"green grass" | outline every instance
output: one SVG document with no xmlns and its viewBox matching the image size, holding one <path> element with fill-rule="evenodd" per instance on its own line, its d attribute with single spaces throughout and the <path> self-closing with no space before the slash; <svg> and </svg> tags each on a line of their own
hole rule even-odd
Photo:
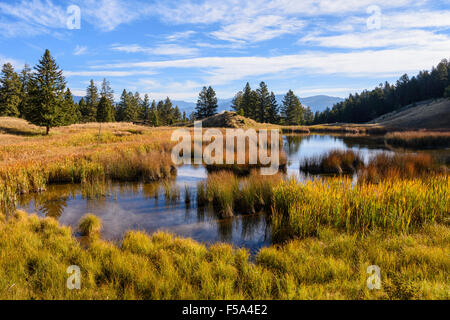
<svg viewBox="0 0 450 320">
<path fill-rule="evenodd" d="M 157 233 L 151 236 L 139 231 L 130 231 L 124 237 L 120 246 L 95 238 L 85 248 L 73 237 L 71 228 L 61 226 L 52 218 L 41 219 L 19 212 L 7 222 L 0 219 L 0 299 L 343 299 L 439 299 L 448 300 L 450 289 L 448 280 L 450 231 L 448 226 L 431 224 L 410 235 L 401 235 L 379 232 L 368 232 L 365 237 L 359 237 L 328 227 L 319 229 L 316 237 L 292 241 L 282 246 L 272 246 L 261 250 L 252 261 L 247 251 L 222 244 L 217 244 L 207 247 L 192 240 L 179 238 L 166 233 Z M 366 271 L 369 265 L 378 265 L 381 269 L 382 290 L 368 290 L 366 284 L 367 276 Z M 69 276 L 65 271 L 72 265 L 78 265 L 81 270 L 81 290 L 68 290 L 65 285 Z"/>
<path fill-rule="evenodd" d="M 356 234 L 364 234 L 372 230 L 380 230 L 396 233 L 408 233 L 419 229 L 427 223 L 442 222 L 450 210 L 450 179 L 446 174 L 423 179 L 403 180 L 398 179 L 388 180 L 377 184 L 363 183 L 353 186 L 351 178 L 333 178 L 325 180 L 318 180 L 301 183 L 294 179 L 280 183 L 273 192 L 272 232 L 274 240 L 279 242 L 298 237 L 316 236 L 322 226 L 330 226 Z"/>
<path fill-rule="evenodd" d="M 90 237 L 99 235 L 102 228 L 102 224 L 101 219 L 96 216 L 97 215 L 90 214 L 86 214 L 80 221 L 78 228 L 78 230 L 81 234 L 81 235 Z"/>
</svg>

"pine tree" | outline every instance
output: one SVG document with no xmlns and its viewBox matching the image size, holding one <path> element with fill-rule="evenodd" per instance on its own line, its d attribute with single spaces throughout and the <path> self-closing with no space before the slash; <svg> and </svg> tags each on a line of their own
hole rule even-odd
<svg viewBox="0 0 450 320">
<path fill-rule="evenodd" d="M 180 110 L 178 106 L 176 106 L 173 111 L 173 123 L 177 123 L 181 121 L 182 120 L 182 116 Z"/>
<path fill-rule="evenodd" d="M 105 96 L 103 96 L 100 100 L 100 101 L 97 108 L 97 114 L 96 118 L 97 122 L 111 122 L 113 121 L 111 103 L 109 99 Z"/>
<path fill-rule="evenodd" d="M 247 83 L 244 89 L 242 97 L 241 107 L 244 111 L 244 116 L 252 119 L 257 120 L 257 112 L 258 100 L 258 96 L 256 92 L 252 90 L 249 83 Z"/>
<path fill-rule="evenodd" d="M 202 91 L 199 93 L 199 97 L 197 102 L 196 111 L 196 118 L 200 120 L 214 115 L 217 113 L 217 107 L 218 109 L 216 93 L 211 86 L 209 87 L 203 87 Z"/>
<path fill-rule="evenodd" d="M 150 109 L 150 102 L 148 94 L 146 94 L 145 93 L 144 98 L 141 104 L 139 118 L 141 120 L 148 120 Z"/>
<path fill-rule="evenodd" d="M 282 114 L 283 119 L 285 124 L 290 125 L 299 125 L 303 124 L 303 109 L 301 104 L 298 98 L 291 89 L 285 96 L 283 101 Z"/>
<path fill-rule="evenodd" d="M 97 106 L 99 101 L 98 90 L 94 82 L 91 78 L 90 83 L 90 84 L 86 90 L 86 106 L 84 110 L 81 110 L 84 123 L 85 122 L 95 122 L 96 120 L 97 110 Z"/>
<path fill-rule="evenodd" d="M 29 100 L 32 84 L 32 70 L 28 64 L 25 64 L 24 67 L 20 73 L 19 78 L 22 86 L 21 97 L 21 101 L 19 107 L 19 112 L 21 117 L 24 118 L 29 104 L 30 98 Z"/>
<path fill-rule="evenodd" d="M 46 127 L 46 134 L 48 135 L 51 128 L 62 125 L 61 120 L 64 109 L 64 99 L 66 83 L 61 70 L 47 49 L 35 69 L 35 73 L 33 76 L 33 85 L 32 87 L 30 107 L 27 111 L 26 119 L 36 125 Z"/>
<path fill-rule="evenodd" d="M 271 92 L 269 100 L 269 106 L 267 110 L 266 120 L 268 123 L 277 124 L 279 121 L 279 114 L 278 116 L 279 109 L 275 94 L 272 92 Z"/>
<path fill-rule="evenodd" d="M 245 113 L 242 107 L 243 92 L 241 91 L 239 91 L 234 97 L 232 101 L 232 109 L 238 114 L 245 115 Z"/>
<path fill-rule="evenodd" d="M 71 89 L 67 89 L 64 95 L 64 101 L 62 105 L 62 111 L 60 114 L 60 121 L 61 125 L 69 125 L 77 123 L 80 121 L 81 115 L 77 105 L 74 103 L 73 96 L 70 90 Z"/>
<path fill-rule="evenodd" d="M 160 125 L 159 119 L 158 112 L 155 100 L 154 99 L 150 108 L 147 120 L 148 120 L 149 124 L 150 125 L 156 127 Z"/>
<path fill-rule="evenodd" d="M 0 79 L 0 115 L 4 116 L 8 116 L 17 117 L 20 115 L 19 108 L 21 100 L 22 94 L 22 86 L 18 74 L 14 70 L 13 66 L 9 62 L 3 65 L 1 78 Z"/>
<path fill-rule="evenodd" d="M 160 121 L 162 121 L 163 125 L 171 125 L 173 122 L 173 105 L 169 97 L 167 97 L 159 111 Z"/>
<path fill-rule="evenodd" d="M 101 87 L 100 95 L 101 99 L 103 97 L 107 99 L 110 103 L 111 106 L 114 105 L 114 92 L 110 86 L 110 82 L 105 79 L 107 78 L 104 78 Z"/>
<path fill-rule="evenodd" d="M 270 106 L 270 95 L 267 86 L 264 82 L 260 82 L 260 88 L 258 88 L 256 92 L 258 97 L 258 103 L 256 109 L 256 115 L 255 113 L 256 118 L 255 120 L 263 124 L 266 120 L 267 116 Z"/>
</svg>

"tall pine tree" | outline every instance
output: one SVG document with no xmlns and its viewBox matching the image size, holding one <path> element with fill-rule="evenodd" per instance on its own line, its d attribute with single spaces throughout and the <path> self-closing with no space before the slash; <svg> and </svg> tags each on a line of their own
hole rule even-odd
<svg viewBox="0 0 450 320">
<path fill-rule="evenodd" d="M 203 87 L 202 91 L 199 93 L 199 97 L 197 102 L 196 111 L 196 118 L 200 120 L 214 115 L 217 113 L 217 109 L 218 107 L 216 94 L 213 88 L 211 87 Z"/>
<path fill-rule="evenodd" d="M 9 63 L 5 63 L 2 68 L 2 72 L 0 80 L 0 115 L 4 116 L 8 116 L 17 117 L 20 115 L 19 109 L 21 101 L 22 93 L 22 85 L 19 78 L 18 74 L 14 70 L 13 66 Z"/>
<path fill-rule="evenodd" d="M 64 113 L 64 101 L 66 83 L 61 70 L 54 59 L 51 55 L 48 48 L 35 68 L 35 72 L 33 76 L 33 84 L 31 94 L 31 98 L 30 107 L 25 118 L 35 125 L 46 127 L 46 134 L 48 135 L 51 128 L 54 127 L 64 125 L 63 121 L 61 120 Z"/>
<path fill-rule="evenodd" d="M 303 124 L 303 109 L 299 99 L 291 89 L 285 96 L 283 102 L 282 111 L 282 115 L 284 122 L 284 124 L 289 125 L 299 125 Z"/>
<path fill-rule="evenodd" d="M 83 109 L 81 111 L 84 123 L 85 122 L 95 122 L 96 120 L 97 111 L 97 107 L 99 100 L 98 89 L 96 85 L 95 84 L 93 79 L 91 79 L 88 87 L 86 90 L 86 98 L 85 96 L 86 107 Z"/>
</svg>

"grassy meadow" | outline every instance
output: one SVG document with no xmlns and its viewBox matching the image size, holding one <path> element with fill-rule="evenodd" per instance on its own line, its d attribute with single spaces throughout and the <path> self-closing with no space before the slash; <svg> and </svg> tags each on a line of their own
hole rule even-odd
<svg viewBox="0 0 450 320">
<path fill-rule="evenodd" d="M 121 241 L 111 242 L 102 239 L 102 220 L 87 212 L 75 229 L 61 225 L 51 217 L 43 218 L 15 209 L 18 194 L 41 192 L 51 183 L 80 183 L 94 187 L 108 181 L 161 181 L 166 201 L 175 201 L 181 198 L 180 191 L 167 179 L 176 175 L 176 168 L 170 160 L 172 128 L 152 128 L 127 124 L 87 124 L 56 128 L 47 136 L 42 135 L 43 129 L 29 125 L 18 119 L 0 118 L 0 299 L 444 299 L 450 299 L 450 181 L 447 167 L 436 164 L 432 158 L 424 154 L 379 155 L 365 165 L 358 154 L 334 151 L 319 158 L 310 159 L 308 165 L 321 173 L 355 173 L 358 178 L 357 182 L 347 175 L 337 175 L 301 182 L 285 175 L 261 176 L 254 171 L 241 178 L 231 170 L 213 170 L 205 181 L 198 183 L 196 195 L 186 189 L 183 200 L 187 205 L 196 200 L 198 206 L 212 206 L 219 219 L 229 219 L 235 215 L 265 212 L 271 225 L 273 244 L 252 256 L 248 250 L 218 243 L 209 246 L 164 232 L 149 235 L 139 230 L 128 231 Z M 67 290 L 67 267 L 77 264 L 81 269 L 81 290 Z M 381 269 L 381 290 L 369 290 L 366 283 L 368 278 L 367 267 L 377 264 Z"/>
</svg>

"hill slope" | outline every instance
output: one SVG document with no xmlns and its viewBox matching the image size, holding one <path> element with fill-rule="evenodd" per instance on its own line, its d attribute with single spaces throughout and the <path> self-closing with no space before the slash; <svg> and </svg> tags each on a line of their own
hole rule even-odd
<svg viewBox="0 0 450 320">
<path fill-rule="evenodd" d="M 389 128 L 410 129 L 450 129 L 450 99 L 441 99 L 436 101 L 427 101 L 421 102 L 415 105 L 410 105 L 399 110 L 382 116 L 370 122 L 376 124 Z"/>
</svg>

